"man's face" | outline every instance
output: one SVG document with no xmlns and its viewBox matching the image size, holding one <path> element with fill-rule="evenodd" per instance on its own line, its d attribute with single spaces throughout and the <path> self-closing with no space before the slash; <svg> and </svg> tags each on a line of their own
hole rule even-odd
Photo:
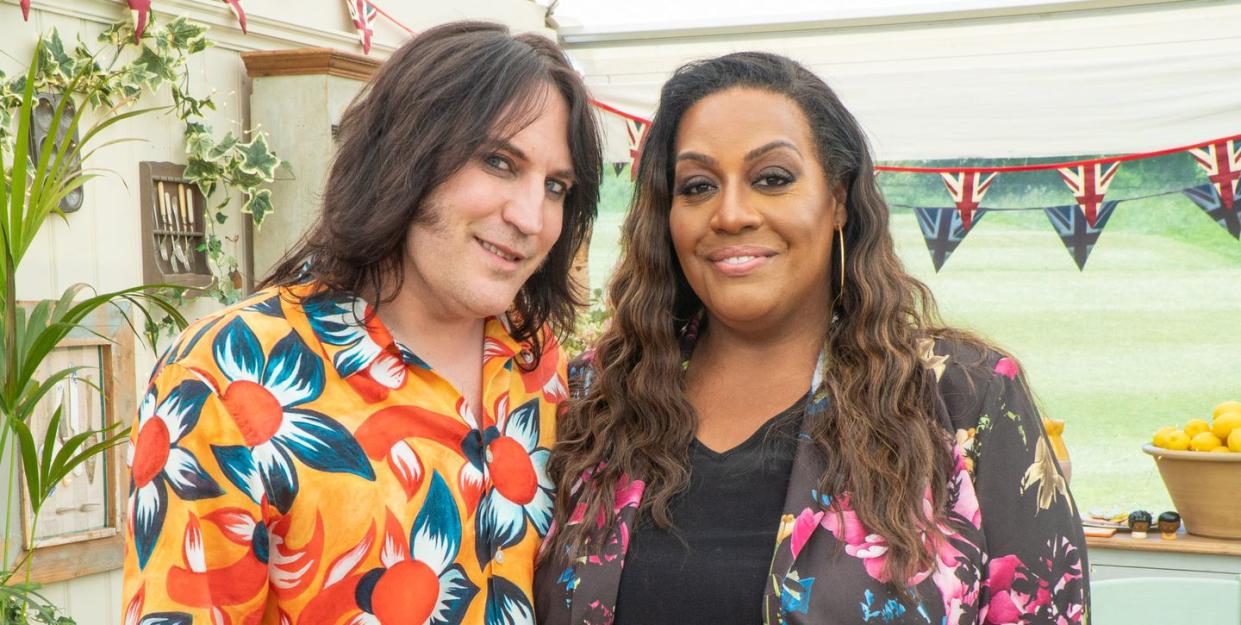
<svg viewBox="0 0 1241 625">
<path fill-rule="evenodd" d="M 574 182 L 572 160 L 568 144 L 568 107 L 562 96 L 548 85 L 537 118 L 510 138 L 483 145 L 464 166 L 428 195 L 424 209 L 426 218 L 412 225 L 407 232 L 404 257 L 405 289 L 424 302 L 428 309 L 444 321 L 478 319 L 506 312 L 521 287 L 540 266 L 560 236 L 566 194 Z"/>
</svg>

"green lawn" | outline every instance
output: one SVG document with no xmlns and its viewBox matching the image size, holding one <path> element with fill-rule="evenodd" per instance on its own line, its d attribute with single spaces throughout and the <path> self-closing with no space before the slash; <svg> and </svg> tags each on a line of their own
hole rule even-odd
<svg viewBox="0 0 1241 625">
<path fill-rule="evenodd" d="M 1241 245 L 1185 198 L 1173 196 L 1120 205 L 1092 253 L 1086 271 L 1080 273 L 1041 211 L 988 214 L 936 275 L 912 212 L 896 209 L 892 222 L 898 250 L 909 270 L 932 287 L 947 321 L 983 333 L 1020 357 L 1047 416 L 1066 420 L 1065 440 L 1073 460 L 1072 488 L 1083 510 L 1143 507 L 1156 513 L 1172 507 L 1151 459 L 1139 450 L 1157 427 L 1206 416 L 1218 401 L 1241 398 Z M 591 288 L 603 287 L 618 255 L 617 234 L 628 202 L 628 177 L 609 178 L 591 246 Z"/>
</svg>

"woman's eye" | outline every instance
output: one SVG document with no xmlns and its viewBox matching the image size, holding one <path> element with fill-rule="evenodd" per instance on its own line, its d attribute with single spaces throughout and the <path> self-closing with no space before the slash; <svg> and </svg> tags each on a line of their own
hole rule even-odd
<svg viewBox="0 0 1241 625">
<path fill-rule="evenodd" d="M 757 186 L 767 188 L 777 188 L 785 186 L 795 181 L 792 176 L 786 172 L 781 171 L 767 171 L 760 173 L 754 183 Z"/>
<path fill-rule="evenodd" d="M 550 179 L 545 182 L 545 187 L 549 196 L 556 199 L 559 199 L 564 197 L 568 190 L 568 185 L 560 180 Z"/>
<path fill-rule="evenodd" d="M 693 178 L 679 185 L 677 193 L 683 196 L 694 196 L 709 192 L 712 188 L 711 183 L 705 179 L 701 178 Z"/>
</svg>

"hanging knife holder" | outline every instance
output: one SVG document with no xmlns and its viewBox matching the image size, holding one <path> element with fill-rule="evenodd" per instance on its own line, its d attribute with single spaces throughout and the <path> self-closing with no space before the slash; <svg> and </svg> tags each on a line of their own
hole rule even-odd
<svg viewBox="0 0 1241 625">
<path fill-rule="evenodd" d="M 144 279 L 147 284 L 158 283 L 194 287 L 208 287 L 212 279 L 205 248 L 206 201 L 197 186 L 183 177 L 185 166 L 173 163 L 139 162 Z"/>
</svg>

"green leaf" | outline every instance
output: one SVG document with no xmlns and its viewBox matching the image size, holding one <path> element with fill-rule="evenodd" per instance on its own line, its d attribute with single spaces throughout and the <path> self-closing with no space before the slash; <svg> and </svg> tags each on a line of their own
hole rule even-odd
<svg viewBox="0 0 1241 625">
<path fill-rule="evenodd" d="M 119 49 L 123 48 L 133 41 L 134 31 L 130 20 L 121 20 L 110 25 L 98 36 L 98 42 L 106 44 Z"/>
<path fill-rule="evenodd" d="M 150 66 L 144 63 L 136 63 L 125 66 L 119 76 L 122 89 L 129 98 L 140 93 L 144 85 L 153 84 L 160 77 Z"/>
<path fill-rule="evenodd" d="M 214 139 L 208 133 L 187 133 L 186 138 L 186 155 L 200 161 L 216 159 L 210 155 L 215 147 Z"/>
<path fill-rule="evenodd" d="M 242 208 L 243 213 L 250 214 L 256 227 L 261 225 L 264 219 L 273 209 L 271 202 L 271 191 L 268 189 L 262 189 L 251 195 Z"/>
<path fill-rule="evenodd" d="M 193 182 L 198 183 L 201 187 L 203 182 L 218 180 L 223 173 L 222 168 L 217 164 L 207 160 L 191 158 L 183 173 L 184 177 Z M 212 194 L 204 190 L 205 195 L 209 196 Z"/>
<path fill-rule="evenodd" d="M 269 148 L 264 134 L 260 133 L 250 143 L 241 145 L 237 148 L 243 156 L 241 168 L 244 172 L 261 176 L 268 182 L 274 179 L 276 167 L 280 164 L 280 160 Z"/>
<path fill-rule="evenodd" d="M 120 424 L 115 423 L 98 430 L 81 433 L 66 441 L 49 470 L 49 483 L 54 484 L 65 478 L 79 465 L 88 459 L 124 442 L 129 435 L 131 431 L 128 427 L 112 433 Z M 80 452 L 72 453 L 95 436 L 100 436 L 102 440 L 87 447 Z"/>
<path fill-rule="evenodd" d="M 17 414 L 28 414 L 33 412 L 38 402 L 60 382 L 79 370 L 92 368 L 93 367 L 71 367 L 56 372 L 43 381 L 33 385 L 24 394 L 14 413 Z"/>
<path fill-rule="evenodd" d="M 207 156 L 210 160 L 217 161 L 223 158 L 240 143 L 239 138 L 233 133 L 229 131 L 224 138 L 209 151 Z"/>
<path fill-rule="evenodd" d="M 149 46 L 144 45 L 141 54 L 134 62 L 134 66 L 142 66 L 150 74 L 157 78 L 145 83 L 153 90 L 165 80 L 171 82 L 175 81 L 177 77 L 174 67 L 174 62 L 170 59 L 161 55 Z"/>
<path fill-rule="evenodd" d="M 239 167 L 235 167 L 230 171 L 231 179 L 227 181 L 231 186 L 245 193 L 250 194 L 252 190 L 269 181 L 264 179 L 262 175 L 244 172 Z"/>
<path fill-rule="evenodd" d="M 168 24 L 165 29 L 170 45 L 176 49 L 186 49 L 196 45 L 205 43 L 205 35 L 207 31 L 207 27 L 190 21 L 183 16 L 179 16 Z"/>
<path fill-rule="evenodd" d="M 40 466 L 39 466 L 42 484 L 48 484 L 49 471 L 56 440 L 58 434 L 59 426 L 63 416 L 63 404 L 56 407 L 48 424 L 41 449 Z"/>
<path fill-rule="evenodd" d="M 53 29 L 50 38 L 44 39 L 44 45 L 40 49 L 43 55 L 43 71 L 47 74 L 66 79 L 75 73 L 75 61 L 65 50 L 64 44 L 57 29 Z"/>
<path fill-rule="evenodd" d="M 9 422 L 15 435 L 20 459 L 27 488 L 28 499 L 34 513 L 38 514 L 45 497 L 41 497 L 42 489 L 38 464 L 38 457 L 34 441 L 33 433 L 25 422 L 12 417 Z"/>
<path fill-rule="evenodd" d="M 25 231 L 24 226 L 27 221 L 28 208 L 26 201 L 27 191 L 28 149 L 31 113 L 34 107 L 34 79 L 40 65 L 40 52 L 41 44 L 37 44 L 35 53 L 25 80 L 18 123 L 18 130 L 14 149 L 12 167 L 9 178 L 10 185 L 7 212 L 0 221 L 3 239 L 4 255 L 13 266 L 9 268 L 12 272 L 21 259 L 21 253 L 33 240 L 35 233 Z"/>
</svg>

